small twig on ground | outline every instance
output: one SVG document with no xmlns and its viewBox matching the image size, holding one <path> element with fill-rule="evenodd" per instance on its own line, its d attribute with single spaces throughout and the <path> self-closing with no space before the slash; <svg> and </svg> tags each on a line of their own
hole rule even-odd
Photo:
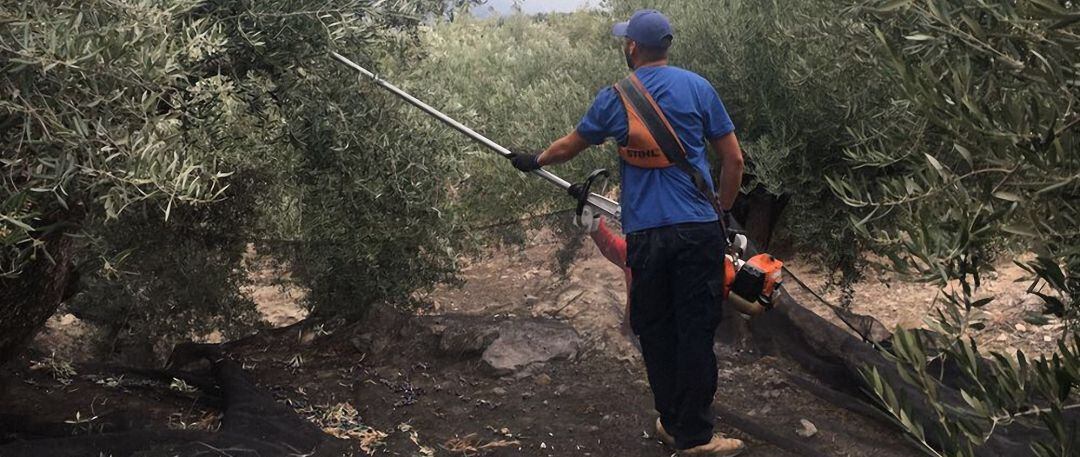
<svg viewBox="0 0 1080 457">
<path fill-rule="evenodd" d="M 557 315 L 561 313 L 565 309 L 572 304 L 586 292 L 583 290 L 567 301 L 567 303 L 562 306 L 555 311 L 552 315 Z"/>
<path fill-rule="evenodd" d="M 452 438 L 440 446 L 444 449 L 450 452 L 465 455 L 471 455 L 491 449 L 518 446 L 521 444 L 519 440 L 497 440 L 489 442 L 485 444 L 480 444 L 480 440 L 476 433 L 473 433 L 461 438 Z"/>
</svg>

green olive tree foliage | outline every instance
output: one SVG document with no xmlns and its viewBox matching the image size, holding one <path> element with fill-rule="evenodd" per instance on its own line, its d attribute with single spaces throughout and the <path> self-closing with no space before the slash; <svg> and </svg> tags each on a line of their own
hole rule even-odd
<svg viewBox="0 0 1080 457">
<path fill-rule="evenodd" d="M 829 183 L 849 206 L 866 209 L 852 224 L 884 246 L 895 246 L 912 255 L 894 260 L 898 269 L 908 269 L 925 277 L 943 280 L 971 275 L 977 284 L 977 270 L 992 252 L 1012 242 L 1042 253 L 1029 267 L 1057 294 L 1042 294 L 1054 312 L 1064 316 L 1080 307 L 1080 214 L 1075 203 L 1080 193 L 1080 157 L 1077 134 L 1080 117 L 1074 108 L 1080 96 L 1077 79 L 1080 60 L 1076 5 L 1062 6 L 1055 2 L 890 2 L 872 17 L 880 21 L 875 30 L 884 51 L 872 60 L 901 91 L 896 104 L 910 122 L 881 126 L 870 120 L 857 126 L 861 143 L 846 152 L 849 169 Z M 874 222 L 885 215 L 890 224 L 877 227 Z"/>
<path fill-rule="evenodd" d="M 445 184 L 453 160 L 437 137 L 411 128 L 399 118 L 405 115 L 380 88 L 360 80 L 354 71 L 329 58 L 326 52 L 334 50 L 377 69 L 373 63 L 418 59 L 416 26 L 445 7 L 441 0 L 358 3 L 344 9 L 359 12 L 346 17 L 291 14 L 311 7 L 301 2 L 281 6 L 262 14 L 263 1 L 239 8 L 261 31 L 255 46 L 240 38 L 251 32 L 237 29 L 236 61 L 265 72 L 273 87 L 247 86 L 253 94 L 266 94 L 281 118 L 253 119 L 257 130 L 286 147 L 287 154 L 269 156 L 286 166 L 280 178 L 287 198 L 279 201 L 279 212 L 269 215 L 288 224 L 280 229 L 291 246 L 289 253 L 298 278 L 310 288 L 308 305 L 318 314 L 358 313 L 374 302 L 405 300 L 411 291 L 447 277 L 454 264 L 452 229 L 457 220 L 447 205 Z M 224 21 L 234 15 L 225 8 L 218 13 Z M 238 78 L 246 69 L 242 67 L 236 69 Z"/>
<path fill-rule="evenodd" d="M 408 68 L 399 68 L 393 75 L 409 91 L 504 146 L 514 150 L 534 152 L 573 130 L 598 91 L 626 74 L 619 41 L 610 36 L 609 19 L 599 13 L 579 12 L 573 14 L 530 17 L 521 14 L 498 19 L 479 20 L 461 14 L 454 21 L 439 23 L 422 35 L 425 57 Z M 443 135 L 444 147 L 458 158 L 458 179 L 448 183 L 462 209 L 461 216 L 477 226 L 506 220 L 507 216 L 540 212 L 569 206 L 568 197 L 540 179 L 516 172 L 505 159 L 410 108 L 403 108 L 417 131 Z M 616 163 L 613 148 L 591 149 L 577 160 L 552 170 L 571 181 L 579 179 L 592 169 L 602 167 L 612 168 Z"/>
<path fill-rule="evenodd" d="M 178 81 L 185 79 L 184 67 L 198 62 L 220 45 L 220 29 L 195 18 L 182 18 L 196 4 L 192 2 L 163 5 L 104 3 L 88 8 L 48 2 L 8 2 L 3 5 L 3 81 L 3 157 L 4 195 L 0 225 L 3 252 L 0 273 L 7 277 L 18 275 L 24 263 L 33 258 L 48 255 L 37 240 L 46 232 L 69 229 L 82 223 L 83 217 L 70 218 L 75 206 L 95 205 L 101 210 L 88 212 L 87 217 L 115 218 L 126 207 L 146 201 L 161 201 L 166 209 L 179 202 L 210 202 L 221 197 L 225 173 L 219 172 L 212 156 L 204 150 L 182 149 L 182 113 L 172 108 L 179 95 Z M 180 27 L 184 34 L 169 33 Z"/>
<path fill-rule="evenodd" d="M 621 57 L 620 42 L 609 35 L 610 19 L 598 12 L 577 13 L 530 17 L 522 15 L 480 21 L 465 14 L 433 25 L 421 35 L 424 57 L 408 66 L 391 67 L 390 77 L 406 90 L 495 141 L 513 150 L 534 152 L 573 130 L 598 90 L 617 81 L 627 71 Z M 524 240 L 524 228 L 544 226 L 553 229 L 560 239 L 555 266 L 565 269 L 582 241 L 581 231 L 572 227 L 569 213 L 562 211 L 574 205 L 567 195 L 538 178 L 515 171 L 505 159 L 401 102 L 394 115 L 401 115 L 407 127 L 441 145 L 441 151 L 453 159 L 451 172 L 441 182 L 460 222 L 455 236 L 475 247 L 496 240 L 514 244 Z M 609 146 L 591 149 L 571 163 L 551 169 L 570 181 L 580 180 L 593 168 L 615 168 L 615 151 Z"/>
<path fill-rule="evenodd" d="M 128 208 L 114 221 L 103 221 L 84 228 L 86 243 L 74 259 L 81 274 L 80 293 L 65 304 L 66 311 L 104 328 L 106 337 L 97 349 L 111 358 L 133 364 L 162 360 L 176 344 L 198 337 L 215 335 L 228 340 L 247 335 L 261 319 L 252 298 L 241 292 L 249 283 L 247 249 L 250 239 L 260 234 L 253 222 L 260 217 L 261 191 L 272 185 L 250 170 L 241 170 L 228 177 L 229 186 L 222 201 L 204 205 L 178 205 L 172 208 L 168 221 L 163 218 L 159 207 L 148 205 L 136 205 Z M 96 342 L 86 340 L 87 347 Z"/>
<path fill-rule="evenodd" d="M 89 280 L 82 308 L 108 300 L 149 325 L 200 321 L 186 318 L 196 309 L 219 316 L 245 316 L 251 303 L 239 296 L 239 260 L 246 243 L 254 238 L 280 238 L 297 247 L 288 252 L 303 264 L 300 277 L 310 285 L 312 306 L 322 310 L 349 312 L 375 301 L 399 298 L 445 272 L 452 261 L 444 233 L 449 220 L 441 212 L 445 160 L 439 147 L 425 135 L 414 135 L 388 115 L 381 98 L 369 97 L 377 89 L 357 83 L 354 75 L 328 58 L 330 49 L 385 59 L 415 59 L 416 25 L 443 12 L 445 2 L 432 0 L 321 2 L 299 1 L 98 1 L 73 3 L 58 1 L 0 3 L 0 89 L 3 193 L 0 197 L 0 270 L 4 282 L 2 323 L 29 322 L 12 344 L 19 344 L 55 309 L 66 286 L 71 255 L 58 256 L 59 246 L 76 250 L 82 266 L 104 265 L 117 287 Z M 3 359 L 10 346 L 5 332 Z M 40 281 L 51 274 L 57 281 Z"/>
<path fill-rule="evenodd" d="M 114 219 L 130 206 L 154 202 L 167 214 L 176 205 L 208 203 L 222 198 L 226 174 L 209 151 L 183 147 L 184 114 L 174 108 L 184 90 L 185 67 L 196 64 L 220 44 L 220 30 L 205 21 L 185 16 L 196 3 L 149 4 L 96 2 L 92 5 L 73 5 L 61 2 L 5 2 L 0 9 L 2 68 L 0 133 L 3 143 L 2 170 L 3 194 L 0 198 L 0 274 L 4 306 L 0 324 L 5 334 L 0 360 L 6 360 L 56 308 L 62 296 L 48 291 L 67 288 L 73 247 L 67 236 L 98 220 Z"/>
<path fill-rule="evenodd" d="M 1080 91 L 1080 8 L 1073 2 L 1043 1 L 869 1 L 865 8 L 853 11 L 876 34 L 879 52 L 859 56 L 880 70 L 878 77 L 899 89 L 888 111 L 872 112 L 851 128 L 859 142 L 845 152 L 848 168 L 828 178 L 836 195 L 854 209 L 851 225 L 891 258 L 892 266 L 927 280 L 957 282 L 958 286 L 945 289 L 947 303 L 931 323 L 934 332 L 927 341 L 899 331 L 892 353 L 909 381 L 926 393 L 937 412 L 938 421 L 914 421 L 904 400 L 875 372 L 866 373 L 875 394 L 904 427 L 933 455 L 977 455 L 981 446 L 1005 428 L 1027 430 L 1034 456 L 1065 456 L 1080 453 L 1076 388 L 1080 386 L 1080 337 L 1076 325 L 1080 302 L 1080 241 L 1077 204 L 1080 193 L 1080 157 L 1076 105 Z M 979 296 L 980 277 L 994 255 L 1010 248 L 1038 252 L 1037 259 L 1024 265 L 1034 278 L 1029 290 L 1046 300 L 1047 310 L 1066 321 L 1057 354 L 1032 361 L 1023 354 L 992 354 L 986 363 L 968 332 L 983 327 L 980 309 L 994 298 Z M 937 394 L 942 382 L 960 386 L 965 405 L 951 404 Z M 957 366 L 959 374 L 952 381 L 926 365 L 935 361 Z M 906 121 L 882 125 L 874 115 L 900 112 Z"/>
</svg>

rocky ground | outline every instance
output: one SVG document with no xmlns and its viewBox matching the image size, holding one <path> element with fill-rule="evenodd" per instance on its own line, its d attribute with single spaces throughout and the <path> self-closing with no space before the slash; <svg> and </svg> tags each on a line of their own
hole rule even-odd
<svg viewBox="0 0 1080 457">
<path fill-rule="evenodd" d="M 1043 314 L 1043 303 L 1039 297 L 1027 292 L 1030 282 L 1028 274 L 1009 258 L 999 260 L 975 294 L 975 298 L 994 297 L 982 310 L 985 328 L 970 333 L 982 349 L 1013 354 L 1019 349 L 1030 355 L 1046 354 L 1055 350 L 1057 340 L 1066 329 L 1064 323 L 1058 317 Z M 854 286 L 850 309 L 854 312 L 874 317 L 888 328 L 926 328 L 926 321 L 944 301 L 941 290 L 932 284 L 919 283 L 901 278 L 897 274 L 871 267 L 867 269 L 864 279 Z M 841 303 L 841 291 L 827 286 L 828 273 L 813 263 L 796 258 L 789 263 L 789 267 L 812 288 L 821 292 L 825 298 L 833 303 Z M 789 281 L 788 291 L 820 315 L 832 318 L 832 313 L 809 293 Z M 1022 256 L 1014 259 L 1020 261 L 1031 260 L 1030 256 Z"/>
<path fill-rule="evenodd" d="M 625 291 L 621 272 L 588 246 L 564 278 L 551 273 L 552 241 L 540 238 L 527 248 L 496 252 L 465 267 L 463 287 L 442 287 L 420 297 L 430 305 L 408 315 L 379 309 L 363 324 L 305 321 L 228 344 L 228 351 L 257 384 L 303 417 L 346 442 L 354 455 L 666 456 L 672 453 L 653 438 L 650 396 L 637 350 L 620 328 Z M 220 428 L 220 412 L 198 401 L 198 392 L 181 382 L 151 381 L 88 363 L 74 363 L 62 353 L 52 356 L 39 351 L 20 361 L 14 374 L 8 377 L 1 408 L 8 417 L 24 415 L 68 433 L 97 433 L 122 427 L 154 427 L 208 429 Z M 920 456 L 890 425 L 848 412 L 819 399 L 791 381 L 800 371 L 780 355 L 763 355 L 746 348 L 718 345 L 720 387 L 717 394 L 720 431 L 748 440 L 750 456 L 795 456 L 733 426 L 722 413 L 734 412 L 783 437 L 831 456 Z M 881 277 L 857 287 L 853 309 L 877 316 L 889 325 L 915 326 L 932 304 L 933 289 Z M 987 309 L 1001 320 L 978 336 L 986 340 L 1028 349 L 1039 351 L 1043 334 L 1053 334 L 1046 326 L 1016 327 L 1026 315 L 1016 309 L 1023 285 L 1013 284 L 1007 271 L 987 289 L 1000 295 Z M 284 326 L 303 317 L 293 298 L 303 292 L 266 284 L 281 276 L 262 271 L 264 281 L 251 290 L 268 316 Z M 797 272 L 815 286 L 822 284 L 824 274 L 794 263 Z M 52 328 L 77 327 L 77 321 Z"/>
</svg>

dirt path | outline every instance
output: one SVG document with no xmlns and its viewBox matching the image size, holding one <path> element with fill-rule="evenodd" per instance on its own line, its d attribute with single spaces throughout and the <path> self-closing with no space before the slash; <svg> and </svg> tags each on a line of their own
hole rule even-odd
<svg viewBox="0 0 1080 457">
<path fill-rule="evenodd" d="M 591 244 L 587 244 L 565 278 L 552 275 L 550 265 L 551 253 L 557 246 L 541 237 L 526 249 L 501 252 L 465 268 L 465 284 L 459 288 L 441 288 L 426 297 L 432 304 L 431 313 L 462 313 L 476 315 L 526 315 L 550 317 L 570 323 L 588 342 L 593 358 L 608 361 L 613 358 L 620 370 L 614 368 L 591 375 L 619 386 L 623 396 L 629 394 L 636 408 L 623 414 L 638 415 L 626 425 L 642 439 L 651 433 L 648 421 L 655 417 L 638 352 L 620 330 L 626 291 L 621 271 L 606 261 Z M 780 434 L 826 451 L 826 455 L 916 455 L 891 429 L 855 416 L 802 391 L 786 382 L 785 373 L 799 372 L 789 361 L 719 345 L 720 386 L 717 396 L 717 403 L 770 427 Z M 779 449 L 757 442 L 732 427 L 721 424 L 722 431 L 751 441 L 753 447 L 747 455 L 788 455 Z M 801 419 L 810 420 L 818 429 L 820 434 L 808 439 L 796 435 Z M 666 455 L 653 444 L 626 455 Z M 604 398 L 615 392 L 596 392 L 583 385 L 584 392 Z"/>
<path fill-rule="evenodd" d="M 442 287 L 421 297 L 431 304 L 410 316 L 355 325 L 307 322 L 282 330 L 267 331 L 232 346 L 231 352 L 258 384 L 316 424 L 351 443 L 355 454 L 393 455 L 666 456 L 672 453 L 652 437 L 653 410 L 638 351 L 620 329 L 625 291 L 621 272 L 587 245 L 564 279 L 550 272 L 553 241 L 540 238 L 527 248 L 501 251 L 465 267 L 461 288 Z M 801 372 L 786 359 L 718 345 L 720 386 L 716 399 L 719 406 L 754 421 L 781 436 L 803 443 L 831 456 L 919 456 L 892 427 L 849 412 L 817 398 L 787 378 Z M 40 358 L 25 361 L 8 383 L 8 394 L 0 406 L 7 414 L 24 414 L 80 434 L 94 431 L 94 425 L 122 423 L 150 427 L 214 429 L 215 411 L 193 403 L 181 386 L 156 385 L 78 364 L 61 380 L 49 360 Z M 558 320 L 571 326 L 582 338 L 579 353 L 571 359 L 554 361 L 510 375 L 492 373 L 477 355 L 447 354 L 430 330 L 444 315 L 478 324 L 520 318 Z M 856 288 L 854 311 L 876 315 L 888 325 L 916 325 L 932 304 L 934 290 L 923 285 L 902 283 L 874 278 Z M 1000 296 L 987 310 L 1003 317 L 984 332 L 987 341 L 1039 347 L 1037 336 L 1051 331 L 1041 328 L 1018 330 L 1015 325 L 1027 308 L 1015 309 L 1023 286 L 1012 283 L 1017 273 L 1006 269 L 985 289 Z M 265 314 L 290 322 L 300 316 L 295 299 L 272 291 L 272 281 L 266 277 L 262 289 L 252 290 Z M 720 421 L 719 429 L 749 442 L 749 456 L 794 456 Z M 797 272 L 816 286 L 824 282 L 824 274 L 791 262 Z M 813 423 L 818 432 L 809 438 L 797 435 L 803 420 Z"/>
<path fill-rule="evenodd" d="M 639 362 L 617 359 L 593 349 L 572 360 L 556 361 L 509 376 L 494 375 L 477 357 L 455 357 L 440 353 L 432 339 L 409 324 L 388 324 L 380 319 L 380 328 L 393 331 L 392 341 L 382 341 L 361 328 L 321 329 L 330 333 L 307 340 L 301 332 L 250 341 L 232 352 L 243 359 L 259 382 L 277 394 L 280 400 L 319 420 L 331 412 L 355 408 L 361 421 L 378 438 L 368 442 L 377 455 L 465 455 L 566 456 L 666 456 L 672 453 L 652 437 L 653 414 L 647 385 Z M 719 405 L 755 420 L 779 434 L 801 441 L 829 456 L 917 456 L 892 429 L 837 408 L 806 393 L 785 381 L 784 372 L 798 371 L 781 359 L 721 348 Z M 749 456 L 794 456 L 721 423 L 720 430 L 750 441 Z M 796 432 L 802 418 L 811 421 L 819 431 L 814 437 L 800 438 Z M 310 341 L 297 348 L 294 341 Z"/>
</svg>

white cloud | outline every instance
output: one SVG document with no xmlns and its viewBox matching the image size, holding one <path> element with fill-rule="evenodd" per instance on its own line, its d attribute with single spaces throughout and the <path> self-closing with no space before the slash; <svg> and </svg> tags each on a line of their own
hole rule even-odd
<svg viewBox="0 0 1080 457">
<path fill-rule="evenodd" d="M 600 0 L 524 0 L 520 2 L 523 14 L 533 14 L 551 12 L 569 12 L 585 8 L 594 8 L 598 6 Z M 473 8 L 473 12 L 475 16 L 485 17 L 489 16 L 493 13 L 497 15 L 506 15 L 512 13 L 514 0 L 489 0 L 481 5 Z"/>
</svg>

